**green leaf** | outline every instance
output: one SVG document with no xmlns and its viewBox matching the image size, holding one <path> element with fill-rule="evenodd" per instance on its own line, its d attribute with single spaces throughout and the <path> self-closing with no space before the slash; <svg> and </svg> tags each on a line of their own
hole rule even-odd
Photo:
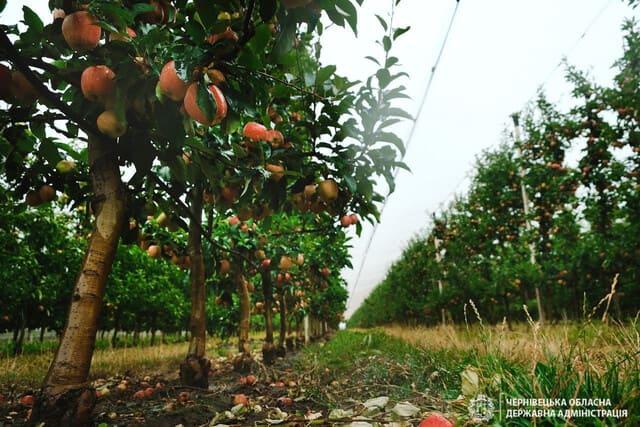
<svg viewBox="0 0 640 427">
<path fill-rule="evenodd" d="M 386 31 L 388 30 L 388 26 L 385 20 L 380 16 L 376 14 L 377 15 L 375 15 L 382 27 L 383 27 L 384 31 Z"/>
<path fill-rule="evenodd" d="M 179 111 L 173 102 L 167 102 L 163 103 L 159 102 L 154 109 L 154 117 L 158 127 L 158 131 L 170 141 L 177 144 L 182 144 L 185 138 L 185 134 L 182 122 L 182 117 Z"/>
<path fill-rule="evenodd" d="M 365 59 L 367 59 L 375 63 L 380 66 L 381 65 L 379 61 L 375 58 L 371 56 L 365 56 Z"/>
<path fill-rule="evenodd" d="M 344 180 L 351 193 L 355 193 L 357 190 L 357 184 L 355 180 L 352 176 L 348 175 L 344 177 Z"/>
<path fill-rule="evenodd" d="M 275 57 L 276 62 L 281 63 L 286 55 L 291 50 L 295 36 L 297 22 L 288 14 L 283 23 L 281 21 L 282 28 L 276 40 L 276 43 L 273 49 L 273 54 Z"/>
<path fill-rule="evenodd" d="M 72 158 L 77 161 L 83 161 L 83 158 L 81 154 L 77 152 L 75 148 L 68 144 L 61 142 L 56 142 L 55 144 L 59 149 L 63 150 L 66 154 Z"/>
<path fill-rule="evenodd" d="M 190 38 L 195 41 L 204 40 L 206 37 L 206 33 L 204 29 L 200 23 L 194 20 L 191 20 L 185 24 L 185 29 Z"/>
<path fill-rule="evenodd" d="M 405 147 L 402 139 L 395 134 L 390 132 L 378 132 L 375 136 L 378 141 L 390 143 L 397 147 L 403 156 L 405 155 Z"/>
<path fill-rule="evenodd" d="M 395 40 L 401 36 L 402 35 L 409 31 L 411 27 L 409 26 L 403 28 L 399 28 L 394 31 L 393 38 Z"/>
<path fill-rule="evenodd" d="M 323 67 L 319 69 L 315 79 L 315 84 L 319 86 L 320 85 L 321 85 L 334 74 L 336 70 L 336 66 L 334 65 L 328 65 L 330 66 Z"/>
<path fill-rule="evenodd" d="M 391 81 L 391 76 L 389 72 L 386 68 L 382 68 L 377 71 L 376 76 L 378 79 L 381 88 L 385 88 Z"/>
<path fill-rule="evenodd" d="M 393 166 L 398 168 L 403 169 L 409 172 L 411 172 L 411 170 L 407 164 L 403 162 L 399 161 L 398 162 L 394 162 Z"/>
<path fill-rule="evenodd" d="M 6 0 L 0 0 L 0 13 L 5 9 L 7 2 Z"/>
<path fill-rule="evenodd" d="M 212 121 L 215 116 L 217 108 L 216 104 L 210 91 L 206 86 L 202 84 L 198 84 L 197 89 L 197 93 L 196 102 L 198 106 L 204 113 L 208 121 Z"/>
<path fill-rule="evenodd" d="M 217 21 L 217 12 L 215 7 L 215 2 L 208 0 L 195 0 L 196 9 L 201 20 L 205 27 L 209 29 L 215 25 Z"/>
<path fill-rule="evenodd" d="M 341 14 L 345 17 L 345 19 L 356 35 L 357 35 L 357 11 L 355 7 L 350 0 L 335 0 L 335 9 Z"/>
<path fill-rule="evenodd" d="M 55 144 L 51 140 L 46 139 L 41 141 L 40 145 L 39 154 L 52 166 L 54 166 L 62 159 Z"/>
<path fill-rule="evenodd" d="M 414 118 L 407 112 L 399 108 L 390 108 L 388 111 L 388 115 L 391 117 L 399 117 L 404 118 L 410 120 L 414 120 Z"/>
<path fill-rule="evenodd" d="M 383 41 L 383 45 L 384 49 L 386 52 L 390 51 L 392 45 L 392 41 L 391 40 L 388 36 L 384 36 Z"/>
<path fill-rule="evenodd" d="M 44 24 L 36 13 L 31 9 L 27 6 L 23 6 L 23 11 L 24 17 L 23 19 L 25 24 L 29 29 L 31 31 L 38 33 L 42 33 L 44 28 Z"/>
</svg>

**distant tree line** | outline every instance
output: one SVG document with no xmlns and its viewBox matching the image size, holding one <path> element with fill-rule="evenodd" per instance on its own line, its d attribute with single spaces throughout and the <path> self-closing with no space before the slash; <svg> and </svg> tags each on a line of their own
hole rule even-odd
<svg viewBox="0 0 640 427">
<path fill-rule="evenodd" d="M 522 129 L 521 139 L 514 135 L 497 148 L 483 153 L 477 160 L 473 181 L 467 194 L 458 198 L 445 210 L 432 218 L 428 234 L 414 238 L 383 280 L 350 319 L 352 325 L 368 326 L 393 322 L 436 324 L 444 319 L 463 323 L 466 314 L 470 320 L 476 319 L 468 302 L 472 299 L 482 314 L 492 322 L 524 320 L 523 304 L 535 320 L 541 314 L 545 320 L 574 319 L 589 316 L 594 306 L 615 287 L 607 315 L 622 318 L 636 315 L 640 305 L 640 35 L 634 21 L 624 24 L 624 55 L 615 63 L 616 73 L 613 86 L 603 86 L 593 82 L 587 74 L 569 66 L 566 77 L 573 86 L 571 108 L 562 112 L 541 94 L 534 104 L 524 112 L 518 122 Z M 523 188 L 529 202 L 526 216 L 523 201 Z M 602 317 L 604 303 L 596 314 Z"/>
</svg>

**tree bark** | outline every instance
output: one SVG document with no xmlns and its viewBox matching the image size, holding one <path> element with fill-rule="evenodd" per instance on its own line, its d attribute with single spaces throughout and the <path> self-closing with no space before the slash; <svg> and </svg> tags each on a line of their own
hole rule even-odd
<svg viewBox="0 0 640 427">
<path fill-rule="evenodd" d="M 234 367 L 237 372 L 245 372 L 250 371 L 252 363 L 253 362 L 249 343 L 250 323 L 250 297 L 246 280 L 241 272 L 237 271 L 235 274 L 235 279 L 238 289 L 238 293 L 240 301 L 240 317 L 238 329 L 238 346 L 239 354 L 234 361 Z"/>
<path fill-rule="evenodd" d="M 276 356 L 273 335 L 273 313 L 272 309 L 273 305 L 273 293 L 271 272 L 267 271 L 263 271 L 261 275 L 262 279 L 262 283 L 264 302 L 265 329 L 266 331 L 265 341 L 262 349 L 264 364 L 272 364 L 275 360 Z"/>
<path fill-rule="evenodd" d="M 90 387 L 87 381 L 94 349 L 99 317 L 104 295 L 105 285 L 112 266 L 124 221 L 126 198 L 124 187 L 122 183 L 115 150 L 116 144 L 90 136 L 88 144 L 88 152 L 94 199 L 95 222 L 83 263 L 74 288 L 66 323 L 58 349 L 44 381 L 40 397 L 33 409 L 31 420 L 45 421 L 47 425 L 86 425 L 90 423 L 91 413 L 95 404 L 95 392 Z"/>
<path fill-rule="evenodd" d="M 284 295 L 284 289 L 281 289 L 279 293 L 279 299 L 280 305 L 279 309 L 280 319 L 278 345 L 276 350 L 278 355 L 282 357 L 286 354 L 285 344 L 286 336 L 286 322 L 287 314 L 286 299 Z"/>
<path fill-rule="evenodd" d="M 16 339 L 14 340 L 14 344 L 13 355 L 15 356 L 19 355 L 23 353 L 24 340 L 26 325 L 26 317 L 24 311 L 22 311 L 20 318 L 19 332 Z"/>
<path fill-rule="evenodd" d="M 286 339 L 285 337 L 286 348 L 289 352 L 295 350 L 295 338 L 293 334 L 293 325 L 294 317 L 290 313 L 288 316 L 288 321 L 285 322 L 287 326 L 286 329 Z M 285 300 L 287 300 L 287 296 L 289 296 L 289 302 L 292 303 L 290 295 L 285 295 Z"/>
<path fill-rule="evenodd" d="M 210 368 L 210 361 L 205 357 L 206 349 L 206 313 L 205 309 L 206 295 L 206 287 L 204 259 L 202 251 L 202 231 L 201 224 L 203 199 L 201 186 L 195 184 L 191 196 L 191 209 L 193 217 L 189 225 L 188 247 L 191 264 L 190 271 L 191 299 L 191 308 L 189 324 L 190 336 L 187 356 L 180 366 L 180 378 L 183 385 L 194 387 L 208 388 L 208 376 Z"/>
</svg>

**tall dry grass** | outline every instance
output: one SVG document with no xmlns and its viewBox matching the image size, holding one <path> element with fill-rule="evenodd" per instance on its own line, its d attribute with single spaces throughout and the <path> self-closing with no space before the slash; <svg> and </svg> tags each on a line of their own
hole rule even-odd
<svg viewBox="0 0 640 427">
<path fill-rule="evenodd" d="M 129 347 L 97 349 L 94 353 L 90 375 L 91 379 L 103 378 L 125 374 L 138 376 L 143 375 L 158 374 L 170 377 L 177 374 L 179 362 L 185 357 L 188 347 L 188 342 L 173 343 L 150 346 L 133 346 Z M 47 350 L 37 354 L 31 354 L 14 357 L 0 357 L 0 388 L 10 386 L 14 384 L 22 388 L 30 388 L 37 387 L 42 381 L 47 371 L 53 357 L 53 353 Z M 233 355 L 237 346 L 235 338 L 224 342 L 214 337 L 207 337 L 207 355 L 211 358 Z M 265 335 L 262 331 L 250 333 L 251 345 L 254 350 L 259 349 Z"/>
<path fill-rule="evenodd" d="M 570 322 L 540 326 L 536 323 L 517 323 L 510 330 L 506 324 L 491 326 L 475 323 L 471 325 L 452 325 L 432 327 L 409 327 L 398 325 L 387 326 L 382 328 L 387 334 L 401 339 L 413 345 L 429 350 L 447 350 L 463 352 L 473 351 L 483 356 L 497 354 L 511 361 L 526 364 L 538 361 L 545 361 L 551 358 L 577 351 L 583 354 L 588 354 L 594 365 L 616 353 L 621 352 L 640 355 L 640 336 L 637 322 L 633 321 L 625 324 L 614 323 L 588 322 L 580 323 Z"/>
</svg>

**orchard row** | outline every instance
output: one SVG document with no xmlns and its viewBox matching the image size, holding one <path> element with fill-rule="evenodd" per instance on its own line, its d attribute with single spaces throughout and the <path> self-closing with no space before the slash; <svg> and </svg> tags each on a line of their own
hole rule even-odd
<svg viewBox="0 0 640 427">
<path fill-rule="evenodd" d="M 210 363 L 205 353 L 207 329 L 221 330 L 225 324 L 239 342 L 236 368 L 246 370 L 254 366 L 248 344 L 251 310 L 264 312 L 267 335 L 262 354 L 268 363 L 282 346 L 274 345 L 272 313 L 279 311 L 281 329 L 308 313 L 317 315 L 322 324 L 335 323 L 343 308 L 346 291 L 338 271 L 348 265 L 346 227 L 361 232 L 361 220 L 376 222 L 383 197 L 374 190 L 381 177 L 393 188 L 393 173 L 405 148 L 390 127 L 410 116 L 396 104 L 406 97 L 398 58 L 391 54 L 395 40 L 409 29 L 394 27 L 381 16 L 380 58 L 368 56 L 376 65 L 375 73 L 360 83 L 338 75 L 336 66 L 320 64 L 324 16 L 336 25 L 357 31 L 357 7 L 363 0 L 198 1 L 178 0 L 49 0 L 52 18 L 47 24 L 26 6 L 22 25 L 0 26 L 0 48 L 8 62 L 0 72 L 9 90 L 0 95 L 11 106 L 0 115 L 3 184 L 14 201 L 24 199 L 15 209 L 21 218 L 31 218 L 3 237 L 10 243 L 34 248 L 30 268 L 6 272 L 9 282 L 21 283 L 6 327 L 21 329 L 36 316 L 62 330 L 60 344 L 33 408 L 30 420 L 79 425 L 90 423 L 96 393 L 86 385 L 98 328 L 183 328 L 185 307 L 189 307 L 189 349 L 179 369 L 182 383 L 192 387 L 207 387 Z M 51 261 L 48 244 L 29 246 L 27 235 L 39 240 L 30 228 L 55 201 L 51 222 L 61 223 L 69 238 L 55 250 L 77 264 Z M 70 271 L 79 271 L 73 286 L 56 294 L 43 285 L 50 273 L 65 276 L 51 286 L 68 284 Z M 55 311 L 51 304 L 69 297 L 70 309 Z M 212 299 L 220 304 L 212 318 L 207 313 L 207 302 Z M 46 299 L 38 313 L 24 307 Z M 189 302 L 183 297 L 188 270 Z M 79 264 L 70 251 L 85 252 Z"/>
<path fill-rule="evenodd" d="M 568 80 L 573 87 L 571 109 L 562 112 L 542 96 L 520 117 L 514 116 L 516 129 L 522 126 L 522 137 L 515 133 L 512 139 L 482 154 L 477 161 L 469 191 L 432 219 L 430 230 L 426 235 L 416 237 L 351 320 L 355 325 L 371 325 L 392 322 L 429 323 L 475 321 L 471 300 L 483 317 L 495 323 L 527 319 L 523 304 L 533 318 L 551 321 L 569 318 L 606 318 L 603 313 L 620 319 L 636 316 L 640 300 L 640 131 L 640 77 L 637 66 L 640 60 L 640 34 L 634 22 L 625 25 L 624 55 L 615 63 L 616 73 L 612 87 L 602 86 L 590 81 L 587 75 L 572 68 L 568 69 Z"/>
</svg>

